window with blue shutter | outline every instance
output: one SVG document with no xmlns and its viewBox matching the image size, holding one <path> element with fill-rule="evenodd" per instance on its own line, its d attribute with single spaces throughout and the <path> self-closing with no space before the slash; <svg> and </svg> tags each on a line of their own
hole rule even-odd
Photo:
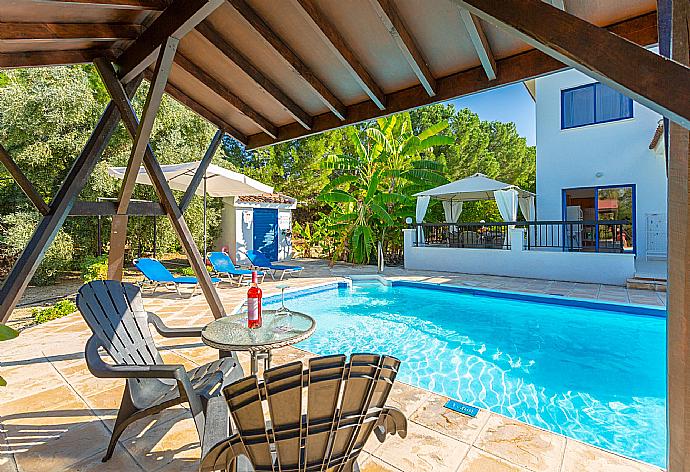
<svg viewBox="0 0 690 472">
<path fill-rule="evenodd" d="M 561 91 L 561 128 L 565 129 L 600 123 L 615 121 L 633 117 L 633 104 L 631 99 L 605 85 L 598 83 L 594 83 Z"/>
</svg>

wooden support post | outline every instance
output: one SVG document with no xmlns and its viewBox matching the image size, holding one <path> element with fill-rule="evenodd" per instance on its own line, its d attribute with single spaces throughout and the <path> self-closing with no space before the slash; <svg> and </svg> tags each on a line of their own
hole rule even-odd
<svg viewBox="0 0 690 472">
<path fill-rule="evenodd" d="M 173 60 L 179 43 L 178 39 L 170 37 L 164 43 L 159 52 L 154 74 L 143 110 L 142 119 L 138 127 L 118 198 L 118 215 L 112 218 L 110 246 L 108 261 L 108 278 L 112 280 L 122 280 L 128 220 L 127 211 L 152 130 L 172 66 Z"/>
<path fill-rule="evenodd" d="M 210 163 L 221 142 L 224 133 L 220 128 L 214 135 L 208 148 L 199 166 L 179 204 L 180 211 L 184 213 L 188 207 L 200 183 L 204 177 Z"/>
<path fill-rule="evenodd" d="M 25 194 L 34 205 L 39 212 L 43 215 L 47 215 L 49 212 L 49 207 L 33 186 L 26 176 L 16 164 L 4 147 L 0 143 L 0 162 L 4 165 Z"/>
<path fill-rule="evenodd" d="M 212 283 L 204 262 L 168 184 L 161 168 L 156 159 L 150 146 L 147 144 L 144 157 L 144 165 L 159 198 L 182 244 L 183 248 L 198 279 L 201 288 L 215 318 L 225 317 L 225 310 Z M 100 61 L 96 64 L 109 93 L 122 114 L 123 123 L 130 134 L 135 137 L 139 122 L 129 99 L 116 75 L 112 65 L 106 61 Z"/>
<path fill-rule="evenodd" d="M 72 206 L 77 196 L 83 188 L 87 180 L 116 129 L 120 119 L 120 113 L 116 105 L 111 101 L 105 110 L 99 122 L 80 155 L 76 160 L 50 205 L 50 212 L 42 218 L 23 252 L 15 263 L 0 290 L 0 322 L 5 322 L 18 302 L 46 252 L 69 213 Z M 126 86 L 125 90 L 127 96 L 132 96 L 142 78 L 138 78 Z"/>
<path fill-rule="evenodd" d="M 668 429 L 669 447 L 668 472 L 678 472 L 690 470 L 690 267 L 690 174 L 690 132 L 676 123 L 671 123 L 670 130 L 668 184 L 668 303 L 667 326 L 668 411 Z M 686 0 L 672 0 L 672 11 L 671 58 L 681 64 L 690 65 L 690 2 Z M 675 90 L 676 84 L 668 81 L 667 86 L 669 90 Z"/>
</svg>

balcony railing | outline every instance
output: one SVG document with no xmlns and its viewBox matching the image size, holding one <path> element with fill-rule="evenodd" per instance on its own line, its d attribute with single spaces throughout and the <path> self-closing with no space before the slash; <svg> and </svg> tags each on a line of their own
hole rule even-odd
<svg viewBox="0 0 690 472">
<path fill-rule="evenodd" d="M 480 223 L 424 223 L 411 225 L 415 230 L 415 246 L 494 249 L 511 250 L 510 229 L 522 229 L 524 234 L 523 243 L 523 250 L 550 250 L 619 253 L 632 251 L 634 247 L 632 222 L 628 220 L 612 220 L 608 221 L 551 221 Z"/>
</svg>

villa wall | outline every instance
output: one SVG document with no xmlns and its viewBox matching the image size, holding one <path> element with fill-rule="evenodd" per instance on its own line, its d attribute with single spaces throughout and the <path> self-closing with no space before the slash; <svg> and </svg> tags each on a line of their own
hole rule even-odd
<svg viewBox="0 0 690 472">
<path fill-rule="evenodd" d="M 633 118 L 614 122 L 590 125 L 572 129 L 561 130 L 561 90 L 595 82 L 588 77 L 574 70 L 570 70 L 536 79 L 537 171 L 537 220 L 562 220 L 562 189 L 566 188 L 629 184 L 636 184 L 636 229 L 638 264 L 642 266 L 646 265 L 646 215 L 650 213 L 666 213 L 666 164 L 663 156 L 658 155 L 648 148 L 661 116 L 634 102 Z M 662 261 L 662 267 L 655 270 L 665 272 L 665 265 Z"/>
<path fill-rule="evenodd" d="M 512 233 L 512 250 L 496 249 L 453 248 L 422 246 L 414 246 L 415 231 L 406 229 L 404 233 L 404 263 L 406 269 L 505 276 L 617 285 L 625 285 L 626 280 L 635 274 L 635 258 L 633 254 L 589 253 L 553 251 L 523 250 L 522 238 L 515 238 Z"/>
</svg>

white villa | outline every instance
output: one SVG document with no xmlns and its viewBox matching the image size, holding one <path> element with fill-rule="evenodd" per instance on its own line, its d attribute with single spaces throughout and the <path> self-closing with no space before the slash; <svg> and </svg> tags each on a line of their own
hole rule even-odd
<svg viewBox="0 0 690 472">
<path fill-rule="evenodd" d="M 648 281 L 653 288 L 666 278 L 666 166 L 661 116 L 573 69 L 529 81 L 525 84 L 536 103 L 537 152 L 536 193 L 531 210 L 524 190 L 476 175 L 418 195 L 417 219 L 413 229 L 405 230 L 405 265 L 409 268 L 617 284 Z M 458 223 L 463 200 L 496 199 L 505 223 Z M 446 210 L 446 223 L 432 224 L 423 221 L 429 198 L 443 199 Z M 478 197 L 477 185 L 486 187 L 483 197 Z M 517 221 L 518 208 L 523 217 L 525 221 Z"/>
</svg>

